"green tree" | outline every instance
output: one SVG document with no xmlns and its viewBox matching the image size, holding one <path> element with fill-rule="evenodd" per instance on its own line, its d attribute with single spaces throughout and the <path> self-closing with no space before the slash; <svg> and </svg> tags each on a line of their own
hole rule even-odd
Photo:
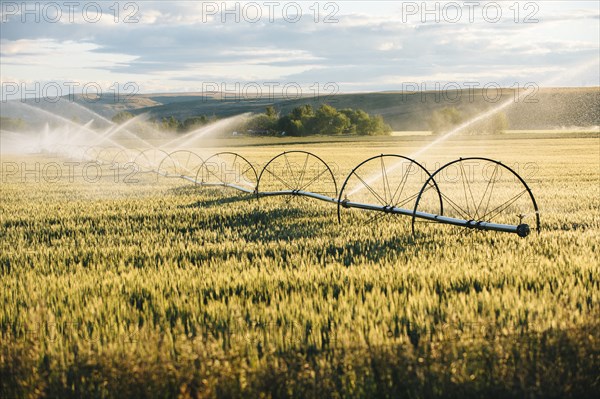
<svg viewBox="0 0 600 399">
<path fill-rule="evenodd" d="M 316 112 L 310 104 L 305 104 L 292 109 L 289 114 L 277 118 L 273 107 L 267 107 L 266 112 L 255 116 L 245 125 L 247 129 L 263 133 L 271 133 L 277 130 L 282 131 L 291 136 L 302 136 L 314 134 L 334 135 L 345 134 L 376 135 L 390 134 L 391 128 L 380 115 L 371 116 L 363 110 L 345 109 L 339 111 L 330 105 L 322 105 Z"/>
<path fill-rule="evenodd" d="M 246 124 L 245 129 L 249 131 L 251 130 L 255 132 L 262 132 L 271 133 L 275 130 L 276 124 L 276 119 L 273 119 L 266 114 L 259 114 L 252 117 Z"/>
<path fill-rule="evenodd" d="M 386 123 L 381 115 L 371 116 L 363 110 L 345 109 L 340 111 L 349 118 L 350 124 L 344 133 L 355 133 L 361 135 L 386 135 L 391 133 L 391 127 Z"/>
<path fill-rule="evenodd" d="M 314 117 L 315 113 L 313 108 L 310 104 L 306 104 L 301 106 L 297 107 L 292 110 L 291 115 L 292 119 L 298 120 L 305 121 Z"/>
<path fill-rule="evenodd" d="M 301 136 L 309 134 L 312 134 L 311 128 L 313 119 L 314 119 L 315 115 L 314 111 L 311 105 L 307 104 L 294 108 L 290 113 L 290 114 L 280 118 L 277 123 L 279 130 L 286 132 L 286 134 L 293 136 Z"/>
<path fill-rule="evenodd" d="M 315 134 L 335 135 L 343 133 L 350 125 L 350 119 L 343 113 L 337 111 L 334 107 L 324 104 L 317 111 L 311 125 L 311 132 Z"/>
<path fill-rule="evenodd" d="M 272 106 L 267 106 L 265 111 L 265 115 L 270 119 L 272 120 L 276 120 L 278 115 L 274 107 Z"/>
<path fill-rule="evenodd" d="M 340 112 L 347 116 L 350 122 L 348 127 L 345 132 L 351 134 L 361 134 L 361 129 L 368 123 L 369 117 L 367 113 L 362 110 L 356 110 L 348 108 L 340 110 Z"/>
<path fill-rule="evenodd" d="M 386 124 L 382 116 L 380 115 L 376 115 L 369 118 L 368 125 L 364 127 L 361 131 L 366 135 L 389 135 L 392 130 L 390 125 Z"/>
<path fill-rule="evenodd" d="M 293 119 L 291 115 L 287 115 L 280 118 L 277 124 L 278 128 L 282 131 L 291 136 L 301 136 L 305 134 L 304 125 L 302 121 L 297 119 Z"/>
<path fill-rule="evenodd" d="M 207 116 L 203 115 L 199 115 L 201 116 L 196 116 L 188 118 L 186 118 L 183 122 L 181 126 L 181 129 L 186 132 L 194 130 L 207 124 L 211 121 L 210 120 Z"/>
<path fill-rule="evenodd" d="M 180 123 L 174 116 L 170 116 L 169 118 L 163 117 L 161 121 L 161 126 L 163 130 L 170 131 L 176 131 L 180 129 L 181 128 L 181 124 Z"/>
</svg>

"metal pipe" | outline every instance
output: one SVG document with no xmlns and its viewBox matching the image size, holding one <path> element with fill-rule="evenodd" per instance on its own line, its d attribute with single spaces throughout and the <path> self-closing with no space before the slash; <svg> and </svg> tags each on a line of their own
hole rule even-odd
<svg viewBox="0 0 600 399">
<path fill-rule="evenodd" d="M 414 216 L 418 218 L 467 228 L 472 228 L 480 230 L 505 232 L 518 234 L 521 237 L 526 237 L 530 232 L 530 228 L 528 224 L 513 225 L 494 223 L 482 221 L 468 220 L 439 215 L 418 211 L 414 211 L 409 209 L 396 207 L 378 205 L 366 204 L 343 200 L 339 203 L 344 207 L 362 209 L 372 211 L 376 211 L 409 216 Z M 257 195 L 262 196 L 295 195 L 308 197 L 336 204 L 338 203 L 338 199 L 315 193 L 299 190 L 283 190 L 272 192 L 262 192 Z"/>
<path fill-rule="evenodd" d="M 249 194 L 253 194 L 256 192 L 252 189 L 249 189 L 241 186 L 230 183 L 215 183 L 199 182 L 192 178 L 182 176 L 183 178 L 193 182 L 198 185 L 205 187 L 227 187 L 232 188 Z"/>
<path fill-rule="evenodd" d="M 526 224 L 515 225 L 501 224 L 482 221 L 468 220 L 439 215 L 419 211 L 415 211 L 403 208 L 357 203 L 344 200 L 340 204 L 344 207 L 386 212 L 386 213 L 399 214 L 409 216 L 414 216 L 418 218 L 433 221 L 440 223 L 481 230 L 486 230 L 515 233 L 522 237 L 526 237 L 530 232 L 530 227 Z"/>
<path fill-rule="evenodd" d="M 321 194 L 300 190 L 281 190 L 283 191 L 265 192 L 259 192 L 257 196 L 266 196 L 264 197 L 273 196 L 292 195 L 303 196 L 312 198 L 328 202 L 337 204 L 339 199 L 326 196 Z"/>
</svg>

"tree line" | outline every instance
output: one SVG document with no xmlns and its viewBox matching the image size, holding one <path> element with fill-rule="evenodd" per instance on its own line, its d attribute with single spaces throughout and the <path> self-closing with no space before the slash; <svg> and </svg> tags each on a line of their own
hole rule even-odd
<svg viewBox="0 0 600 399">
<path fill-rule="evenodd" d="M 311 105 L 306 104 L 294 108 L 291 112 L 285 115 L 279 115 L 272 106 L 267 107 L 265 113 L 256 115 L 249 120 L 246 125 L 247 131 L 262 134 L 283 134 L 293 136 L 326 135 L 389 135 L 393 129 L 386 123 L 381 115 L 370 115 L 363 110 L 349 108 L 338 110 L 332 106 L 325 104 L 315 110 Z"/>
<path fill-rule="evenodd" d="M 187 118 L 182 121 L 179 120 L 173 116 L 163 117 L 159 120 L 155 118 L 150 120 L 149 122 L 153 127 L 164 131 L 181 132 L 188 132 L 199 128 L 218 119 L 214 116 L 199 115 Z M 133 113 L 126 111 L 120 111 L 111 118 L 114 123 L 121 124 L 134 117 Z"/>
<path fill-rule="evenodd" d="M 245 133 L 255 135 L 284 135 L 295 136 L 324 135 L 343 135 L 347 134 L 368 135 L 389 135 L 393 129 L 383 120 L 381 115 L 369 115 L 365 110 L 348 108 L 339 110 L 329 105 L 323 105 L 315 110 L 311 105 L 307 104 L 296 107 L 288 114 L 280 115 L 273 106 L 266 107 L 265 112 L 253 116 L 234 129 L 240 133 Z M 200 115 L 188 118 L 182 121 L 172 116 L 149 121 L 161 130 L 185 133 L 201 127 L 216 120 L 215 116 Z M 122 111 L 113 116 L 112 121 L 119 124 L 133 118 L 133 114 L 127 111 Z"/>
</svg>

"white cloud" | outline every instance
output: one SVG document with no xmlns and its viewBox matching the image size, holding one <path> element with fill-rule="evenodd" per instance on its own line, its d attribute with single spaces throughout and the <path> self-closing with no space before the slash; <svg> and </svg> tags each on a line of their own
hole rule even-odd
<svg viewBox="0 0 600 399">
<path fill-rule="evenodd" d="M 1 43 L 2 51 L 2 73 L 13 76 L 21 81 L 72 81 L 83 80 L 89 82 L 109 77 L 106 69 L 132 61 L 137 57 L 125 54 L 105 54 L 94 52 L 100 47 L 96 44 L 92 43 L 68 41 L 60 42 L 53 39 L 44 39 L 32 40 L 28 39 L 12 41 L 3 39 Z"/>
<path fill-rule="evenodd" d="M 500 79 L 504 82 L 513 82 L 517 79 L 542 80 L 548 75 L 598 56 L 599 41 L 597 33 L 600 28 L 597 9 L 592 2 L 582 3 L 548 2 L 540 4 L 537 24 L 514 23 L 510 14 L 497 24 L 482 22 L 438 23 L 422 23 L 418 20 L 403 21 L 400 4 L 392 2 L 339 2 L 334 17 L 340 22 L 327 24 L 323 21 L 328 12 L 320 2 L 319 22 L 315 24 L 311 2 L 302 3 L 304 17 L 297 23 L 289 23 L 282 19 L 280 6 L 272 23 L 263 5 L 261 22 L 251 23 L 246 21 L 222 23 L 220 14 L 207 11 L 200 2 L 137 2 L 139 23 L 115 23 L 113 12 L 107 8 L 114 3 L 103 3 L 103 20 L 92 25 L 79 16 L 75 22 L 24 24 L 15 16 L 2 26 L 2 75 L 27 80 L 65 79 L 123 81 L 135 79 L 143 87 L 161 87 L 163 91 L 183 89 L 201 80 L 236 81 L 270 80 L 314 82 L 337 82 L 348 87 L 380 88 L 402 81 Z M 120 21 L 132 11 L 123 9 L 125 3 L 120 3 Z M 236 2 L 227 2 L 228 9 L 232 9 Z"/>
</svg>

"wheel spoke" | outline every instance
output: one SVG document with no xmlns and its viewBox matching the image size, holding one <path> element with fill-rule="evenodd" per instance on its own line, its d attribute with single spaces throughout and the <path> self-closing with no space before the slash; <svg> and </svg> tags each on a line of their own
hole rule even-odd
<svg viewBox="0 0 600 399">
<path fill-rule="evenodd" d="M 410 196 L 405 198 L 402 202 L 399 202 L 393 205 L 395 207 L 401 207 L 415 198 L 420 194 L 417 192 Z M 427 189 L 423 191 L 423 192 L 427 191 Z"/>
<path fill-rule="evenodd" d="M 443 193 L 440 193 L 444 199 L 446 199 L 454 209 L 458 212 L 467 220 L 468 220 L 472 219 L 468 213 L 461 207 L 455 202 Z"/>
<path fill-rule="evenodd" d="M 242 181 L 249 182 L 251 181 L 246 177 L 246 173 L 252 170 L 252 166 L 250 165 L 248 165 L 240 174 L 240 182 Z M 254 184 L 256 184 L 255 181 Z"/>
<path fill-rule="evenodd" d="M 372 187 L 368 184 L 355 172 L 352 173 L 363 183 L 363 184 L 379 201 L 381 204 L 381 205 L 385 206 L 387 205 L 385 200 L 378 194 L 375 191 Z"/>
<path fill-rule="evenodd" d="M 410 201 L 414 198 L 418 197 L 420 192 L 418 192 L 408 197 L 403 201 L 402 202 L 395 205 L 393 206 L 397 207 L 402 206 Z M 422 191 L 422 194 L 433 188 L 435 188 L 435 186 L 430 182 L 426 188 Z"/>
<path fill-rule="evenodd" d="M 214 172 L 209 169 L 211 168 L 206 167 L 205 168 L 209 174 L 211 174 L 216 177 L 217 180 L 221 183 L 226 184 L 226 182 L 219 176 Z"/>
<path fill-rule="evenodd" d="M 282 183 L 291 190 L 293 191 L 295 189 L 292 187 L 285 181 L 278 176 L 276 175 L 267 168 L 266 171 Z"/>
<path fill-rule="evenodd" d="M 401 196 L 407 181 L 408 181 L 409 172 L 412 167 L 413 163 L 411 162 L 407 170 L 404 174 L 401 180 L 392 197 L 391 202 L 394 203 L 395 201 L 396 195 L 398 199 L 399 202 L 401 197 Z"/>
<path fill-rule="evenodd" d="M 302 171 L 300 175 L 298 186 L 301 191 L 303 189 L 302 184 L 303 179 L 305 174 L 308 162 L 309 156 L 309 154 L 306 154 L 306 156 L 304 164 Z"/>
<path fill-rule="evenodd" d="M 293 179 L 295 183 L 295 187 L 297 188 L 299 187 L 298 183 L 297 178 L 293 172 L 286 153 L 283 154 L 283 155 L 288 169 L 290 173 L 291 179 Z"/>
<path fill-rule="evenodd" d="M 235 177 L 236 175 L 235 179 L 236 183 L 239 182 L 239 177 L 238 179 L 237 172 L 238 168 L 236 167 L 237 163 L 238 155 L 237 152 L 234 156 L 234 159 L 232 163 L 233 170 Z"/>
<path fill-rule="evenodd" d="M 303 190 L 308 187 L 314 182 L 318 180 L 322 175 L 326 173 L 327 169 L 323 169 L 323 170 L 306 184 L 303 186 L 299 188 L 299 190 Z"/>
<path fill-rule="evenodd" d="M 376 212 L 377 214 L 369 218 L 364 224 L 372 224 L 382 219 L 387 215 L 390 215 L 383 212 Z"/>
<path fill-rule="evenodd" d="M 380 158 L 382 173 L 383 192 L 385 200 L 387 205 L 391 204 L 392 201 L 391 196 L 391 191 L 388 178 L 387 173 L 383 159 L 382 155 Z M 388 201 L 388 196 L 386 192 L 386 182 L 387 184 L 387 191 L 389 194 L 389 199 Z"/>
<path fill-rule="evenodd" d="M 471 199 L 473 203 L 473 208 L 475 208 L 475 213 L 474 215 L 477 220 L 477 213 L 476 202 L 474 198 L 469 180 L 468 176 L 467 176 L 461 161 L 461 167 L 464 173 L 465 178 L 467 187 L 468 187 Z"/>
<path fill-rule="evenodd" d="M 191 150 L 188 154 L 188 156 L 186 162 L 186 169 L 189 164 L 191 157 L 192 153 Z"/>
<path fill-rule="evenodd" d="M 467 215 L 471 215 L 467 193 L 466 183 L 465 182 L 466 178 L 462 164 L 462 162 L 459 162 L 462 179 L 463 191 L 464 189 L 465 202 L 467 209 Z"/>
<path fill-rule="evenodd" d="M 185 174 L 182 172 L 193 172 L 187 167 L 187 163 L 186 166 L 184 166 L 177 160 L 175 160 L 180 166 L 183 170 L 181 170 L 181 173 L 178 172 L 176 167 L 176 169 L 175 172 L 180 175 L 181 175 Z"/>
<path fill-rule="evenodd" d="M 525 189 L 507 201 L 488 213 L 488 214 L 492 214 L 487 219 L 491 221 L 492 219 L 500 214 L 511 205 L 527 192 L 527 190 Z M 488 215 L 484 215 L 484 217 L 486 216 Z"/>
<path fill-rule="evenodd" d="M 477 207 L 476 212 L 478 212 L 485 198 L 491 183 L 491 188 L 489 194 L 488 203 L 487 201 L 486 207 L 482 213 L 485 214 L 489 205 L 490 200 L 492 196 L 494 185 L 495 187 L 496 178 L 499 165 L 497 163 L 492 176 L 493 177 L 489 180 L 487 185 L 480 202 L 478 206 Z"/>
</svg>

